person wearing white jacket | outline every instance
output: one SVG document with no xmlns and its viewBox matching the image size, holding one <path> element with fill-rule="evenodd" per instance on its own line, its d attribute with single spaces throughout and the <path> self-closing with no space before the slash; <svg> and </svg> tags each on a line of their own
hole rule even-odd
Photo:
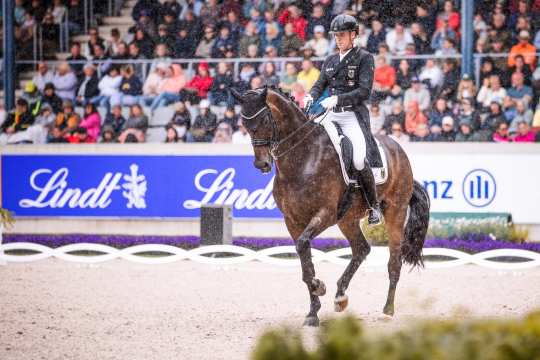
<svg viewBox="0 0 540 360">
<path fill-rule="evenodd" d="M 118 104 L 120 100 L 121 95 L 120 90 L 120 85 L 122 81 L 122 78 L 117 68 L 113 66 L 109 70 L 107 74 L 99 82 L 98 86 L 100 93 L 97 97 L 92 98 L 91 103 L 101 107 L 105 107 L 108 109 L 113 105 Z"/>
</svg>

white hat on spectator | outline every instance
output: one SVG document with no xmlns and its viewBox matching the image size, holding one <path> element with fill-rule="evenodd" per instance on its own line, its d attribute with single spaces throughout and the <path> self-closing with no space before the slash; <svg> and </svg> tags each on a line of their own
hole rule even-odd
<svg viewBox="0 0 540 360">
<path fill-rule="evenodd" d="M 166 62 L 159 62 L 156 66 L 157 69 L 163 70 L 165 71 L 169 69 L 169 64 Z"/>
<path fill-rule="evenodd" d="M 530 33 L 526 30 L 521 30 L 519 33 L 519 37 L 525 39 L 529 39 L 530 37 Z"/>
<path fill-rule="evenodd" d="M 325 33 L 325 29 L 324 26 L 320 25 L 318 25 L 314 27 L 314 33 Z"/>
<path fill-rule="evenodd" d="M 454 121 L 452 117 L 450 116 L 445 116 L 444 118 L 443 116 L 442 123 L 444 125 L 449 125 L 453 126 L 454 125 Z"/>
<path fill-rule="evenodd" d="M 210 101 L 206 99 L 204 99 L 200 101 L 199 106 L 201 108 L 209 108 L 210 106 Z"/>
</svg>

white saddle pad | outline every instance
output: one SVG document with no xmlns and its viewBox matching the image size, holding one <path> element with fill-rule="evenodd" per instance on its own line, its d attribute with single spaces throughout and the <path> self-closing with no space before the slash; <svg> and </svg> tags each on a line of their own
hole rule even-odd
<svg viewBox="0 0 540 360">
<path fill-rule="evenodd" d="M 323 126 L 329 137 L 339 158 L 342 175 L 344 180 L 347 185 L 352 184 L 356 184 L 356 180 L 349 178 L 344 162 L 340 144 L 341 140 L 344 136 L 339 134 L 334 123 L 331 121 L 325 121 L 326 117 L 326 112 L 313 121 Z M 372 170 L 376 184 L 379 185 L 383 184 L 387 181 L 388 175 L 388 164 L 385 152 L 379 140 L 375 138 L 381 158 L 383 164 L 383 168 L 372 168 Z"/>
</svg>

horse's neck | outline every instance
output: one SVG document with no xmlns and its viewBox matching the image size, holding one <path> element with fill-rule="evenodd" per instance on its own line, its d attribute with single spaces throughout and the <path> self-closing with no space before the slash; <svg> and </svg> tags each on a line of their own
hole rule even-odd
<svg viewBox="0 0 540 360">
<path fill-rule="evenodd" d="M 273 92 L 270 106 L 273 116 L 276 121 L 280 136 L 284 138 L 290 135 L 307 121 L 306 117 L 295 105 L 291 103 L 291 100 L 287 99 L 279 93 Z"/>
</svg>

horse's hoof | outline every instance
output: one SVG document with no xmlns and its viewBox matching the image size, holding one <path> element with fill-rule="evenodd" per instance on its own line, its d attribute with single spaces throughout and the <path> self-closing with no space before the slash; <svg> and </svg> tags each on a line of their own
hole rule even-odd
<svg viewBox="0 0 540 360">
<path fill-rule="evenodd" d="M 319 318 L 316 316 L 307 316 L 304 321 L 303 326 L 316 327 L 320 326 L 319 325 Z"/>
<path fill-rule="evenodd" d="M 347 308 L 348 304 L 348 297 L 347 295 L 343 295 L 335 298 L 334 303 L 334 310 L 337 312 L 341 312 L 345 310 Z"/>
<path fill-rule="evenodd" d="M 391 305 L 386 304 L 383 310 L 384 315 L 393 316 L 394 314 L 394 308 L 393 304 Z"/>
<path fill-rule="evenodd" d="M 326 293 L 326 288 L 325 283 L 318 279 L 313 279 L 312 282 L 313 287 L 312 294 L 318 296 L 324 296 Z"/>
</svg>

